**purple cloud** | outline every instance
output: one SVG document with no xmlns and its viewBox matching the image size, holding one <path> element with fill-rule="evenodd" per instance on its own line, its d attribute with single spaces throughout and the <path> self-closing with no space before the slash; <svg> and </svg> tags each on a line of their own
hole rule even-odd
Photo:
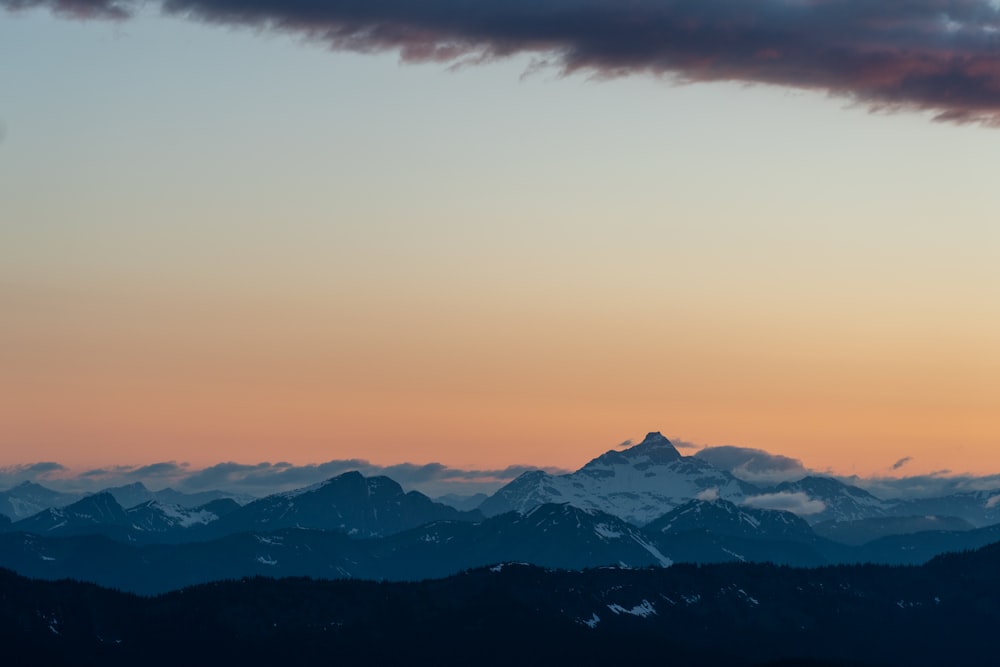
<svg viewBox="0 0 1000 667">
<path fill-rule="evenodd" d="M 566 73 L 585 71 L 608 77 L 641 73 L 663 75 L 680 82 L 727 81 L 768 84 L 821 91 L 881 110 L 913 109 L 932 112 L 937 120 L 1000 125 L 1000 10 L 989 0 L 909 0 L 905 2 L 863 0 L 571 0 L 161 0 L 165 13 L 208 22 L 298 33 L 336 49 L 360 52 L 397 51 L 405 62 L 481 62 L 527 52 Z M 0 0 L 0 6 L 15 10 L 41 6 L 63 15 L 125 19 L 139 7 L 138 0 Z"/>
</svg>

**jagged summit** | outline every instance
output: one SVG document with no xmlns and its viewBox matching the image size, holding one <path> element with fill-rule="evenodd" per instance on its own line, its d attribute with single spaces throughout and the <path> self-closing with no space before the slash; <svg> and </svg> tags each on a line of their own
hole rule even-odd
<svg viewBox="0 0 1000 667">
<path fill-rule="evenodd" d="M 682 459 L 681 455 L 668 439 L 659 432 L 649 432 L 642 442 L 622 450 L 610 450 L 586 464 L 582 470 L 601 470 L 614 465 L 648 466 L 653 465 L 667 464 Z"/>
<path fill-rule="evenodd" d="M 576 472 L 563 475 L 551 475 L 541 471 L 525 473 L 502 488 L 480 505 L 480 510 L 489 517 L 513 510 L 524 512 L 543 503 L 570 503 L 578 507 L 600 510 L 639 525 L 644 524 L 709 489 L 715 489 L 723 498 L 740 499 L 756 490 L 728 473 L 694 457 L 683 457 L 669 440 L 659 432 L 649 432 L 640 443 L 627 448 L 610 450 L 592 460 Z"/>
<path fill-rule="evenodd" d="M 665 444 L 673 446 L 672 444 L 660 431 L 648 432 L 644 439 L 638 446 L 647 445 Z"/>
<path fill-rule="evenodd" d="M 681 455 L 669 440 L 659 432 L 651 432 L 646 435 L 642 442 L 629 448 L 623 452 L 628 458 L 633 458 L 637 456 L 649 456 L 651 460 L 656 463 L 663 463 L 675 460 L 680 459 Z"/>
</svg>

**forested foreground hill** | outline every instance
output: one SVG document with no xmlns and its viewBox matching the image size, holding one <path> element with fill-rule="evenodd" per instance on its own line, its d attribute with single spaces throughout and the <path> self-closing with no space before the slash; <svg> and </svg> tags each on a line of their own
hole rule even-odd
<svg viewBox="0 0 1000 667">
<path fill-rule="evenodd" d="M 683 565 L 646 570 L 600 569 L 569 573 L 516 564 L 479 569 L 444 579 L 412 583 L 257 578 L 201 585 L 149 599 L 71 581 L 41 582 L 0 570 L 0 645 L 7 665 L 121 665 L 232 664 L 331 665 L 351 662 L 486 665 L 620 664 L 637 659 L 672 665 L 718 665 L 799 664 L 897 666 L 926 665 L 996 665 L 995 629 L 1000 626 L 1000 546 L 994 545 L 975 552 L 941 557 L 921 567 L 851 566 L 805 569 L 756 564 Z"/>
</svg>

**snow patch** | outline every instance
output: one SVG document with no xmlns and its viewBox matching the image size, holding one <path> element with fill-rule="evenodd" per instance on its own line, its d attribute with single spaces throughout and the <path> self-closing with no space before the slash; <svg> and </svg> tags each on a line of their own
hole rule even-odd
<svg viewBox="0 0 1000 667">
<path fill-rule="evenodd" d="M 653 604 L 643 598 L 641 603 L 629 609 L 627 609 L 616 603 L 607 605 L 608 609 L 617 615 L 626 614 L 644 618 L 657 614 Z"/>
<path fill-rule="evenodd" d="M 663 554 L 653 545 L 645 541 L 638 537 L 633 536 L 633 539 L 646 550 L 659 562 L 662 567 L 669 567 L 673 564 L 673 560 Z"/>
<path fill-rule="evenodd" d="M 732 556 L 741 562 L 747 562 L 744 556 L 723 547 L 722 548 L 723 551 Z"/>
<path fill-rule="evenodd" d="M 599 536 L 608 539 L 616 539 L 622 537 L 623 533 L 612 528 L 603 522 L 594 526 L 594 532 Z"/>
<path fill-rule="evenodd" d="M 157 507 L 166 517 L 174 520 L 177 525 L 186 528 L 196 525 L 208 524 L 220 518 L 215 514 L 207 510 L 194 511 L 190 510 L 186 510 L 176 505 L 157 503 Z"/>
<path fill-rule="evenodd" d="M 594 629 L 599 623 L 601 619 L 596 613 L 592 614 L 591 619 L 583 620 L 578 621 L 591 629 Z"/>
<path fill-rule="evenodd" d="M 276 566 L 278 563 L 278 561 L 268 556 L 267 557 L 263 556 L 257 556 L 256 561 L 264 565 L 272 566 Z"/>
</svg>

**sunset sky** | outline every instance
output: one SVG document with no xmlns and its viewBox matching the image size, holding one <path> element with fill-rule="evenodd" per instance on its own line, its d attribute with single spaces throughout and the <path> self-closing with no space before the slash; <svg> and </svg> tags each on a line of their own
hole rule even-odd
<svg viewBox="0 0 1000 667">
<path fill-rule="evenodd" d="M 347 16 L 309 13 L 304 2 L 189 0 L 137 4 L 99 0 L 0 0 L 0 467 L 52 460 L 75 469 L 114 464 L 288 461 L 297 464 L 358 457 L 383 465 L 408 461 L 494 469 L 517 463 L 575 469 L 602 451 L 654 429 L 692 444 L 755 447 L 840 474 L 885 475 L 906 456 L 905 472 L 1000 473 L 1000 128 L 1000 59 L 993 39 L 1000 23 L 990 2 L 955 3 L 969 14 L 852 18 L 866 3 L 836 0 L 844 34 L 812 2 L 745 1 L 778 36 L 746 28 L 731 1 L 649 0 L 630 5 L 646 27 L 630 39 L 628 16 L 566 36 L 521 15 L 464 18 L 489 1 L 426 0 L 454 21 L 372 0 L 374 18 Z M 650 40 L 677 27 L 649 8 L 672 7 L 686 28 L 683 54 Z M 537 0 L 545 8 L 616 7 L 610 0 Z M 741 47 L 730 52 L 713 30 L 726 32 Z"/>
</svg>

